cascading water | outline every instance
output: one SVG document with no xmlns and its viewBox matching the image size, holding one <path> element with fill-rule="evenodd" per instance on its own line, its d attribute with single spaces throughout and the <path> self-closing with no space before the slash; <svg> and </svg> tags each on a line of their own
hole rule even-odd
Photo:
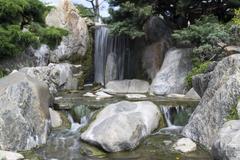
<svg viewBox="0 0 240 160">
<path fill-rule="evenodd" d="M 94 77 L 95 82 L 100 83 L 103 85 L 109 81 L 112 80 L 120 80 L 124 78 L 125 70 L 128 70 L 126 66 L 130 66 L 128 62 L 130 61 L 125 59 L 129 58 L 130 52 L 129 39 L 123 36 L 114 36 L 110 35 L 110 32 L 108 28 L 104 26 L 99 26 L 96 28 L 95 35 L 95 54 L 94 52 L 95 79 Z"/>
</svg>

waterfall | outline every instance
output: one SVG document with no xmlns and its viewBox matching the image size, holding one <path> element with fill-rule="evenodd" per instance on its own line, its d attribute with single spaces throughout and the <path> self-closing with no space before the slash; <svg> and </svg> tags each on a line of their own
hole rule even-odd
<svg viewBox="0 0 240 160">
<path fill-rule="evenodd" d="M 104 26 L 99 26 L 96 28 L 95 35 L 95 48 L 94 59 L 95 75 L 95 79 L 94 77 L 95 82 L 100 83 L 104 86 L 108 81 L 113 80 L 119 80 L 124 79 L 125 69 L 128 68 L 126 65 L 130 67 L 129 63 L 127 63 L 126 57 L 129 57 L 130 52 L 129 39 L 123 36 L 116 36 L 110 35 L 110 32 L 108 28 Z"/>
</svg>

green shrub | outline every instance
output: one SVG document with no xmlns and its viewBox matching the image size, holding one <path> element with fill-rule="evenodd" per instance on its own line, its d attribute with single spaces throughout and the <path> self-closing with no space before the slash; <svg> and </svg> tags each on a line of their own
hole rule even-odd
<svg viewBox="0 0 240 160">
<path fill-rule="evenodd" d="M 3 70 L 5 69 L 0 68 L 0 78 L 1 78 L 7 75 L 7 71 Z"/>
<path fill-rule="evenodd" d="M 92 9 L 86 7 L 80 4 L 75 4 L 75 5 L 78 10 L 81 17 L 87 17 L 93 20 L 95 16 L 92 10 Z"/>
<path fill-rule="evenodd" d="M 199 20 L 197 20 L 195 24 L 191 25 L 187 28 L 185 28 L 181 30 L 176 30 L 172 35 L 173 38 L 176 43 L 181 42 L 179 43 L 184 42 L 190 44 L 193 48 L 193 56 L 197 61 L 192 62 L 195 63 L 201 63 L 205 61 L 213 60 L 217 60 L 223 56 L 224 52 L 220 46 L 217 44 L 221 42 L 228 44 L 232 43 L 234 39 L 230 29 L 231 27 L 228 25 L 223 24 L 219 23 L 217 19 L 212 16 L 208 16 L 210 17 L 203 17 Z"/>
<path fill-rule="evenodd" d="M 192 86 L 192 77 L 198 74 L 204 73 L 208 68 L 208 67 L 210 63 L 208 60 L 207 62 L 205 62 L 194 67 L 191 71 L 192 72 L 189 72 L 186 78 L 186 82 L 189 88 L 193 87 Z"/>
<path fill-rule="evenodd" d="M 0 0 L 0 58 L 8 56 L 13 56 L 24 52 L 26 48 L 30 46 L 37 47 L 40 43 L 44 43 L 50 46 L 51 50 L 52 49 L 61 42 L 63 36 L 67 35 L 69 33 L 67 31 L 59 28 L 51 27 L 47 27 L 44 22 L 46 14 L 52 8 L 44 5 L 41 1 L 37 0 Z"/>
<path fill-rule="evenodd" d="M 233 19 L 234 24 L 239 25 L 240 27 L 240 9 L 236 9 L 235 11 L 235 15 Z"/>
<path fill-rule="evenodd" d="M 238 106 L 233 106 L 229 112 L 229 113 L 226 118 L 227 121 L 234 120 L 238 120 L 239 118 L 237 107 Z"/>
</svg>

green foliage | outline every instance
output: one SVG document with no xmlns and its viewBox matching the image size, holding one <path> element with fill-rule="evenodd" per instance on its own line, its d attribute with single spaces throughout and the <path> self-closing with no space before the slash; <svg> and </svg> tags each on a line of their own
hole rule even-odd
<svg viewBox="0 0 240 160">
<path fill-rule="evenodd" d="M 40 42 L 46 44 L 52 49 L 53 49 L 58 45 L 59 45 L 62 39 L 62 36 L 66 36 L 68 33 L 69 32 L 65 30 L 60 28 L 52 27 L 43 27 L 37 23 L 32 23 L 29 29 L 31 32 L 35 33 L 36 36 L 39 37 Z"/>
<path fill-rule="evenodd" d="M 148 4 L 150 3 L 144 2 L 146 3 L 142 3 L 139 1 L 125 1 L 121 2 L 111 1 L 110 3 L 111 7 L 109 11 L 111 15 L 111 17 L 108 21 L 111 32 L 116 35 L 127 35 L 131 37 L 132 38 L 140 37 L 144 35 L 144 33 L 142 27 L 146 21 L 152 14 L 152 6 Z M 116 5 L 120 8 L 119 9 L 115 9 Z"/>
<path fill-rule="evenodd" d="M 240 9 L 236 9 L 235 11 L 235 15 L 233 19 L 234 24 L 239 25 L 240 27 Z"/>
<path fill-rule="evenodd" d="M 46 10 L 46 8 L 42 2 L 38 0 L 0 0 L 0 20 L 1 24 L 7 23 L 8 24 L 15 24 L 20 23 L 22 27 L 25 24 L 27 24 L 32 21 L 41 22 L 39 23 L 44 23 L 44 18 L 43 14 Z"/>
<path fill-rule="evenodd" d="M 237 106 L 233 106 L 229 112 L 229 113 L 226 118 L 227 121 L 234 120 L 239 120 L 238 109 L 237 111 Z"/>
<path fill-rule="evenodd" d="M 94 14 L 92 10 L 92 9 L 86 7 L 80 4 L 75 4 L 75 5 L 78 10 L 81 17 L 86 17 L 92 19 L 94 19 Z"/>
<path fill-rule="evenodd" d="M 192 77 L 198 74 L 200 74 L 206 72 L 206 70 L 207 70 L 210 63 L 208 60 L 207 62 L 205 62 L 194 67 L 191 72 L 189 72 L 186 78 L 186 82 L 189 88 L 193 87 L 192 86 Z"/>
<path fill-rule="evenodd" d="M 28 31 L 24 32 L 20 29 L 20 26 L 16 25 L 7 25 L 9 26 L 5 27 L 0 26 L 0 57 L 8 56 L 12 56 L 16 54 L 20 53 L 24 51 L 26 47 L 32 44 L 38 43 L 38 39 L 33 33 L 29 32 Z"/>
<path fill-rule="evenodd" d="M 231 24 L 223 24 L 219 23 L 215 17 L 211 16 L 207 17 L 203 17 L 199 20 L 196 21 L 196 23 L 187 28 L 180 30 L 176 30 L 172 35 L 172 36 L 176 43 L 183 42 L 186 44 L 190 44 L 193 48 L 193 57 L 195 58 L 194 63 L 200 63 L 211 60 L 218 60 L 218 59 L 223 57 L 224 55 L 224 50 L 218 45 L 219 43 L 232 44 L 237 43 L 238 40 L 239 42 L 239 38 L 235 37 L 231 30 Z"/>
<path fill-rule="evenodd" d="M 1 78 L 7 75 L 7 71 L 3 70 L 5 69 L 0 68 L 0 78 Z"/>
<path fill-rule="evenodd" d="M 84 56 L 83 58 L 82 56 L 81 63 L 83 67 L 83 72 L 82 81 L 80 82 L 80 86 L 84 84 L 85 84 L 85 82 L 89 77 L 92 72 L 93 74 L 93 39 L 91 35 L 91 32 L 89 33 L 90 37 L 89 35 L 88 47 L 85 55 Z"/>
</svg>

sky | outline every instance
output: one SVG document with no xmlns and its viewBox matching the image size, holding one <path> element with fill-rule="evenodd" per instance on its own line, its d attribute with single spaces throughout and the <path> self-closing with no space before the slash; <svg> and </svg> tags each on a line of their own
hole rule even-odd
<svg viewBox="0 0 240 160">
<path fill-rule="evenodd" d="M 99 0 L 99 4 L 102 4 L 100 8 L 100 15 L 104 17 L 105 17 L 109 16 L 108 11 L 108 3 L 106 2 L 102 2 L 105 0 Z M 91 4 L 85 0 L 72 0 L 73 3 L 78 3 L 82 4 L 87 7 L 91 7 Z M 49 3 L 53 3 L 55 4 L 59 2 L 59 0 L 41 0 L 41 1 Z"/>
</svg>

